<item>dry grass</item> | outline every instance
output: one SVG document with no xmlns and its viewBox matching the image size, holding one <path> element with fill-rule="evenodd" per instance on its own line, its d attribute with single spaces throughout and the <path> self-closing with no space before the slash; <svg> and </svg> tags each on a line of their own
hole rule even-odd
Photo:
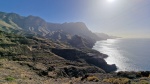
<svg viewBox="0 0 150 84">
<path fill-rule="evenodd" d="M 89 76 L 88 78 L 87 76 L 87 81 L 93 81 L 98 82 L 99 80 L 99 78 L 95 76 Z"/>
<path fill-rule="evenodd" d="M 111 83 L 116 84 L 129 84 L 130 80 L 127 78 L 110 78 L 106 79 L 103 79 L 103 82 Z"/>
<path fill-rule="evenodd" d="M 15 28 L 13 26 L 1 20 L 0 21 L 0 25 L 7 26 L 5 27 Z"/>
<path fill-rule="evenodd" d="M 29 67 L 24 67 L 20 65 L 16 62 L 14 61 L 10 61 L 6 59 L 0 59 L 0 64 L 2 64 L 0 70 L 0 84 L 34 84 L 39 83 L 37 82 L 41 80 L 38 80 L 42 78 L 40 78 L 35 74 L 37 73 L 35 73 L 28 68 Z M 31 80 L 31 78 L 33 79 L 35 80 Z"/>
<path fill-rule="evenodd" d="M 139 84 L 150 84 L 150 82 L 146 80 L 143 80 L 139 81 Z"/>
</svg>

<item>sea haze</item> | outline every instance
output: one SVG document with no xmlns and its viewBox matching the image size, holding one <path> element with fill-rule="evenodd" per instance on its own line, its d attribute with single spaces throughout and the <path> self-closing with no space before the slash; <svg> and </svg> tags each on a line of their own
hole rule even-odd
<svg viewBox="0 0 150 84">
<path fill-rule="evenodd" d="M 97 50 L 103 53 L 108 55 L 109 57 L 104 60 L 106 60 L 108 64 L 116 64 L 116 65 L 118 68 L 117 72 L 118 71 L 150 71 L 150 39 L 107 39 L 109 40 L 97 41 L 95 44 L 95 46 L 93 46 L 93 49 Z"/>
</svg>

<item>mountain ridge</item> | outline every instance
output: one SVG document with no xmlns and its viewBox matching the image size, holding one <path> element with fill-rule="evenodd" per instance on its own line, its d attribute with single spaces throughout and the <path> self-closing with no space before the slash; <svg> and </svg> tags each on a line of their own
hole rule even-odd
<svg viewBox="0 0 150 84">
<path fill-rule="evenodd" d="M 82 22 L 78 22 L 62 23 L 63 24 L 57 23 L 53 23 L 47 22 L 43 19 L 37 16 L 34 16 L 30 15 L 26 17 L 22 16 L 21 16 L 18 14 L 14 13 L 10 13 L 0 12 L 0 18 L 1 22 L 0 23 L 0 27 L 6 28 L 6 30 L 10 30 L 8 29 L 11 28 L 17 30 L 23 30 L 34 33 L 34 34 L 38 34 L 47 38 L 49 38 L 55 40 L 64 41 L 64 39 L 66 40 L 65 42 L 69 43 L 69 42 L 71 38 L 73 38 L 74 35 L 78 35 L 79 36 L 87 43 L 86 41 L 89 41 L 87 42 L 89 43 L 84 46 L 87 47 L 92 48 L 96 41 L 102 40 L 105 38 L 102 38 L 94 33 L 88 29 L 89 28 L 85 25 L 86 24 Z M 63 38 L 62 39 L 54 38 L 55 35 L 58 35 L 59 38 Z M 67 38 L 68 37 L 70 37 L 70 39 Z M 60 31 L 62 32 L 59 32 Z"/>
</svg>

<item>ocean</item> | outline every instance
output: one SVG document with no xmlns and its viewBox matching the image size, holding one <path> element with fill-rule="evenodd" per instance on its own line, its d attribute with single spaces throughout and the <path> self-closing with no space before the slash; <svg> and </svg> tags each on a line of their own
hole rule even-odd
<svg viewBox="0 0 150 84">
<path fill-rule="evenodd" d="M 107 59 L 106 57 L 105 59 L 108 64 L 116 64 L 116 65 L 118 68 L 117 72 L 118 71 L 150 71 L 150 39 L 107 39 L 109 40 L 97 41 L 93 47 L 93 49 L 98 50 L 100 52 L 108 55 Z"/>
</svg>

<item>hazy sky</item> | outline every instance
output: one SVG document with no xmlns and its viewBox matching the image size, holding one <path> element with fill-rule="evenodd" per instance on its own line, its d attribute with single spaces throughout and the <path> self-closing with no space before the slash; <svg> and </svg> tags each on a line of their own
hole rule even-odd
<svg viewBox="0 0 150 84">
<path fill-rule="evenodd" d="M 75 22 L 79 21 L 81 22 L 85 22 L 89 29 L 95 32 L 102 32 L 113 35 L 125 37 L 141 37 L 145 38 L 150 37 L 150 0 L 0 0 L 0 11 L 7 12 L 12 12 L 17 13 L 21 15 L 26 16 L 30 15 L 39 16 L 49 22 L 63 23 L 66 22 Z"/>
</svg>

